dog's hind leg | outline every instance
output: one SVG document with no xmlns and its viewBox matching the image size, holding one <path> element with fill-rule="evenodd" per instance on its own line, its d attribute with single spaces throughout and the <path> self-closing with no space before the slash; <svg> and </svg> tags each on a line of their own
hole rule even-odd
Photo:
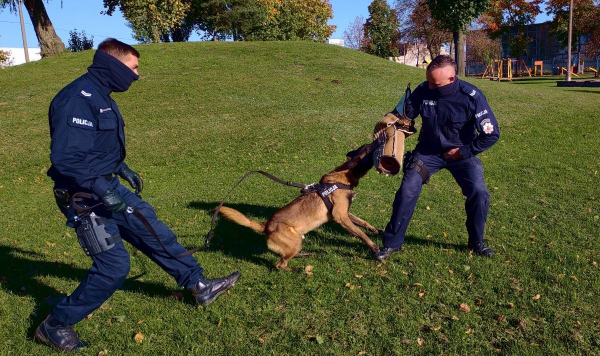
<svg viewBox="0 0 600 356">
<path fill-rule="evenodd" d="M 280 255 L 281 259 L 275 267 L 286 270 L 290 270 L 287 263 L 300 252 L 302 247 L 302 237 L 290 227 L 283 224 L 279 224 L 276 228 L 270 231 L 267 236 L 267 247 L 272 251 Z"/>
<path fill-rule="evenodd" d="M 356 225 L 376 234 L 378 234 L 379 230 L 374 227 L 368 223 L 368 222 L 357 217 L 351 213 L 347 213 L 351 221 Z"/>
</svg>

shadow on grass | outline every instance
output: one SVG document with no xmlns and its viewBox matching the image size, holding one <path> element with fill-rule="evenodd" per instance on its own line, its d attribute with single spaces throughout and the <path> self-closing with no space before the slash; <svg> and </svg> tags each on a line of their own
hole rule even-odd
<svg viewBox="0 0 600 356">
<path fill-rule="evenodd" d="M 66 294 L 42 282 L 41 279 L 47 276 L 76 281 L 81 281 L 87 273 L 86 269 L 75 267 L 71 264 L 58 261 L 52 262 L 42 261 L 38 253 L 8 246 L 0 246 L 0 275 L 2 279 L 2 288 L 17 296 L 28 296 L 34 299 L 36 306 L 30 318 L 31 323 L 28 329 L 28 337 L 32 338 L 37 327 L 45 318 L 50 311 Z M 140 293 L 153 297 L 171 297 L 173 291 L 160 284 L 136 281 L 141 275 L 128 278 L 119 289 L 124 291 Z M 192 296 L 183 300 L 188 303 L 194 303 Z"/>
<path fill-rule="evenodd" d="M 265 236 L 227 220 L 219 217 L 215 225 L 214 233 L 209 250 L 219 250 L 232 257 L 242 259 L 274 269 L 275 259 L 267 259 L 257 256 L 268 251 Z M 335 222 L 330 222 L 306 234 L 306 239 L 311 242 L 311 248 L 315 245 L 324 247 L 316 250 L 303 250 L 304 253 L 328 253 L 327 247 L 343 248 L 335 251 L 346 256 L 355 256 L 352 250 L 364 250 L 365 254 L 370 254 L 370 251 L 364 242 L 358 238 L 353 236 Z M 267 220 L 280 208 L 248 204 L 227 203 L 226 206 L 237 210 L 251 218 L 262 222 Z M 204 210 L 210 217 L 220 202 L 209 202 L 195 201 L 188 204 L 189 208 Z M 376 244 L 378 238 L 367 232 Z"/>
</svg>

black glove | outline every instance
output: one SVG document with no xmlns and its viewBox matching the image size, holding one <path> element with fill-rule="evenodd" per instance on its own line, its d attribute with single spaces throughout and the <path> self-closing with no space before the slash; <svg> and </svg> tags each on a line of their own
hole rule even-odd
<svg viewBox="0 0 600 356">
<path fill-rule="evenodd" d="M 137 172 L 133 171 L 127 167 L 125 167 L 119 171 L 118 174 L 120 177 L 128 181 L 130 185 L 135 191 L 136 194 L 142 192 L 143 186 L 143 181 L 142 179 Z"/>
<path fill-rule="evenodd" d="M 121 212 L 125 210 L 127 206 L 122 197 L 116 190 L 108 190 L 101 198 L 106 208 L 115 213 Z"/>
</svg>

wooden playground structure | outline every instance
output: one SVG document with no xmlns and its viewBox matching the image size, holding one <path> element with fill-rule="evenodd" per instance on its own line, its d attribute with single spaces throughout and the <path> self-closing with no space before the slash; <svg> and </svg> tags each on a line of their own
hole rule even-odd
<svg viewBox="0 0 600 356">
<path fill-rule="evenodd" d="M 531 70 L 527 66 L 524 60 L 512 59 L 504 59 L 494 60 L 492 64 L 487 66 L 486 69 L 480 78 L 488 78 L 491 80 L 502 81 L 506 80 L 511 81 L 513 77 L 532 76 Z M 537 73 L 538 64 L 540 68 L 540 76 L 543 72 L 543 61 L 535 61 L 534 73 Z"/>
</svg>

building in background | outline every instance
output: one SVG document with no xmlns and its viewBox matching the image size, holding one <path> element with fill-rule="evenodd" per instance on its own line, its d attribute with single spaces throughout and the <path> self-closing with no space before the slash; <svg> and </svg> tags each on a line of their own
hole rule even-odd
<svg viewBox="0 0 600 356">
<path fill-rule="evenodd" d="M 22 64 L 26 63 L 25 56 L 25 52 L 23 48 L 1 48 L 0 46 L 0 50 L 10 53 L 10 58 L 4 66 L 13 66 Z M 41 53 L 40 48 L 28 48 L 29 58 L 30 61 L 36 61 L 41 59 Z"/>
<path fill-rule="evenodd" d="M 345 47 L 344 40 L 342 39 L 328 39 L 327 42 L 329 44 L 337 45 L 343 47 Z"/>
</svg>

